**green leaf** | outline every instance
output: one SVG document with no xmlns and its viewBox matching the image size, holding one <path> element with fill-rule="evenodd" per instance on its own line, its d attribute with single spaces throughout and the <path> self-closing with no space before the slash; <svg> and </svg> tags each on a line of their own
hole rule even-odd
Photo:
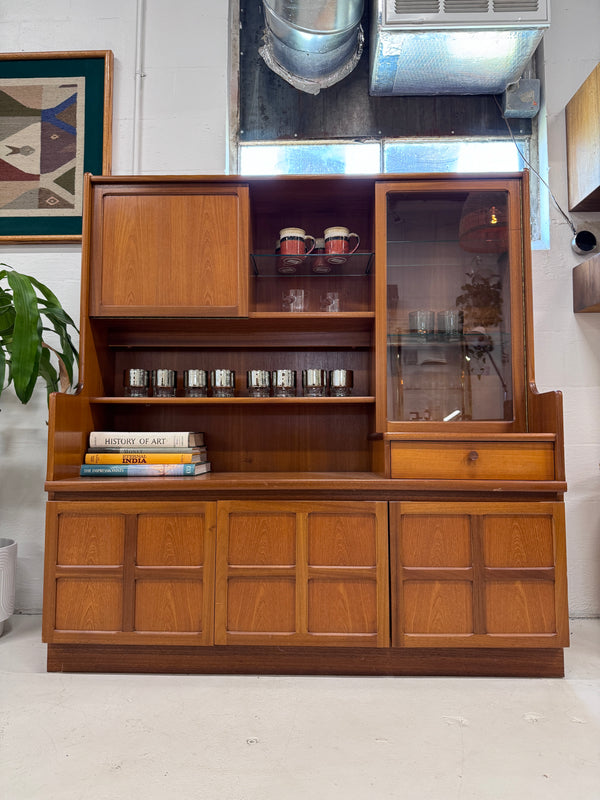
<svg viewBox="0 0 600 800">
<path fill-rule="evenodd" d="M 43 378 L 48 393 L 55 391 L 66 391 L 74 382 L 74 366 L 79 360 L 78 352 L 69 333 L 70 327 L 77 331 L 76 325 L 60 304 L 59 300 L 49 288 L 35 278 L 18 272 L 5 264 L 0 264 L 0 280 L 9 284 L 0 287 L 0 393 L 12 382 L 18 397 L 24 404 L 31 398 L 38 378 Z M 58 338 L 60 344 L 54 348 L 43 339 L 47 332 Z M 52 361 L 58 361 L 58 369 Z"/>
<path fill-rule="evenodd" d="M 41 341 L 42 325 L 37 300 L 37 296 L 28 277 L 12 270 L 7 276 L 8 282 L 13 291 L 13 298 L 15 310 L 15 318 L 11 356 L 12 368 L 12 378 L 17 396 L 23 403 L 27 403 L 31 397 L 37 379 L 42 346 Z"/>
<path fill-rule="evenodd" d="M 50 360 L 50 350 L 44 348 L 40 357 L 39 370 L 40 377 L 42 377 L 46 384 L 47 396 L 51 393 L 59 390 L 59 380 L 57 372 Z"/>
</svg>

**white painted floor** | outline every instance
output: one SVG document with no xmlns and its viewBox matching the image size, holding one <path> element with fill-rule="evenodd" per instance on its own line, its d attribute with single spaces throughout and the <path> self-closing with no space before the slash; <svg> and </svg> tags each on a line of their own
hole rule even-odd
<svg viewBox="0 0 600 800">
<path fill-rule="evenodd" d="M 343 800 L 600 800 L 600 620 L 572 620 L 572 646 L 566 653 L 566 679 L 364 678 L 107 675 L 46 674 L 40 617 L 13 616 L 0 639 L 0 799 L 14 800 Z"/>
</svg>

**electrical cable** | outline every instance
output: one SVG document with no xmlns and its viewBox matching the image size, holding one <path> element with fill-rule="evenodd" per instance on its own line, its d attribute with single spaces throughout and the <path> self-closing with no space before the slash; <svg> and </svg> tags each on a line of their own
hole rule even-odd
<svg viewBox="0 0 600 800">
<path fill-rule="evenodd" d="M 503 113 L 502 108 L 496 96 L 494 95 L 494 100 L 499 109 L 510 135 L 514 145 L 523 161 L 535 174 L 547 189 L 556 207 L 562 215 L 569 225 L 573 233 L 576 234 L 577 230 L 569 216 L 564 212 L 548 184 L 537 170 L 525 156 L 519 147 L 509 123 Z"/>
</svg>

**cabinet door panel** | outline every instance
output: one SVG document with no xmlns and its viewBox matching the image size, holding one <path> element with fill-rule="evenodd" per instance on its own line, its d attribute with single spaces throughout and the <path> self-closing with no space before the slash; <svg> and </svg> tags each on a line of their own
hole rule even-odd
<svg viewBox="0 0 600 800">
<path fill-rule="evenodd" d="M 198 581 L 174 580 L 141 580 L 136 581 L 135 624 L 135 631 L 185 632 L 196 633 L 203 631 L 202 611 L 203 607 L 203 590 L 202 583 Z"/>
<path fill-rule="evenodd" d="M 227 625 L 229 631 L 242 633 L 293 634 L 295 629 L 295 587 L 293 579 L 268 577 L 252 578 L 230 578 L 228 590 Z"/>
<path fill-rule="evenodd" d="M 309 581 L 308 594 L 308 632 L 314 634 L 327 634 L 334 630 L 349 634 L 369 634 L 375 636 L 377 632 L 377 608 L 376 587 L 373 581 L 353 580 L 325 580 L 315 579 Z"/>
<path fill-rule="evenodd" d="M 552 567 L 554 563 L 553 530 L 551 517 L 545 516 L 537 517 L 508 515 L 499 516 L 489 515 L 483 519 L 483 534 L 484 564 L 489 567 Z"/>
<path fill-rule="evenodd" d="M 392 589 L 392 642 L 394 646 L 421 647 L 563 647 L 568 644 L 568 625 L 564 529 L 564 509 L 561 503 L 506 503 L 415 502 L 411 503 L 391 503 L 390 517 Z"/>
<path fill-rule="evenodd" d="M 375 566 L 377 562 L 377 535 L 376 518 L 371 515 L 362 515 L 322 514 L 317 513 L 309 515 L 308 541 L 308 561 L 310 565 L 345 566 Z"/>
<path fill-rule="evenodd" d="M 58 643 L 154 644 L 168 641 L 172 644 L 213 644 L 215 504 L 190 502 L 60 502 L 50 501 L 47 506 L 46 547 L 43 629 L 44 641 Z"/>
<path fill-rule="evenodd" d="M 388 642 L 387 537 L 387 504 L 375 502 L 232 502 L 218 502 L 218 526 L 215 637 L 216 644 L 264 644 L 370 646 L 386 646 Z"/>
<path fill-rule="evenodd" d="M 296 520 L 294 514 L 275 512 L 269 515 L 247 511 L 232 513 L 229 518 L 228 561 L 231 565 L 280 565 L 293 566 L 296 561 Z"/>
<path fill-rule="evenodd" d="M 136 562 L 138 566 L 199 566 L 203 564 L 204 554 L 204 519 L 196 515 L 179 515 L 175 517 L 163 514 L 148 515 L 141 513 L 138 517 Z"/>
<path fill-rule="evenodd" d="M 188 185 L 182 190 L 174 190 L 166 185 L 140 186 L 134 194 L 116 186 L 104 190 L 97 187 L 94 195 L 95 235 L 92 245 L 92 258 L 90 312 L 91 316 L 242 316 L 247 314 L 248 274 L 248 201 L 247 186 Z"/>
<path fill-rule="evenodd" d="M 74 514 L 62 517 L 58 533 L 57 556 L 57 563 L 63 565 L 119 565 L 123 563 L 124 551 L 124 517 L 120 515 L 80 515 Z"/>
<path fill-rule="evenodd" d="M 556 619 L 554 599 L 554 585 L 547 581 L 521 581 L 495 582 L 491 581 L 486 584 L 486 615 L 487 629 L 490 634 L 552 634 L 556 629 Z"/>
<path fill-rule="evenodd" d="M 458 581 L 407 581 L 404 586 L 405 632 L 409 634 L 449 635 L 473 634 L 472 587 L 470 583 Z"/>
<path fill-rule="evenodd" d="M 61 631 L 119 631 L 122 627 L 122 581 L 115 579 L 102 579 L 84 578 L 80 579 L 58 578 L 56 586 L 56 602 L 55 629 Z"/>
<path fill-rule="evenodd" d="M 471 565 L 471 544 L 469 519 L 466 515 L 426 516 L 415 514 L 405 518 L 403 522 L 402 551 L 402 562 L 404 566 L 425 567 L 467 567 Z"/>
</svg>

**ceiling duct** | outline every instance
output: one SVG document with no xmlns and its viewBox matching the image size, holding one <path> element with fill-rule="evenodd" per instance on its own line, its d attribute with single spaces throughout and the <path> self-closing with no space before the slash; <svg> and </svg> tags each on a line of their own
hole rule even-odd
<svg viewBox="0 0 600 800">
<path fill-rule="evenodd" d="M 370 56 L 370 95 L 499 94 L 520 78 L 549 24 L 549 0 L 372 0 Z"/>
<path fill-rule="evenodd" d="M 360 23 L 364 6 L 364 0 L 263 0 L 266 25 L 263 45 L 258 51 L 269 68 L 297 89 L 312 94 L 318 94 L 320 90 L 338 82 L 352 71 L 360 59 L 364 42 L 364 33 Z"/>
</svg>

